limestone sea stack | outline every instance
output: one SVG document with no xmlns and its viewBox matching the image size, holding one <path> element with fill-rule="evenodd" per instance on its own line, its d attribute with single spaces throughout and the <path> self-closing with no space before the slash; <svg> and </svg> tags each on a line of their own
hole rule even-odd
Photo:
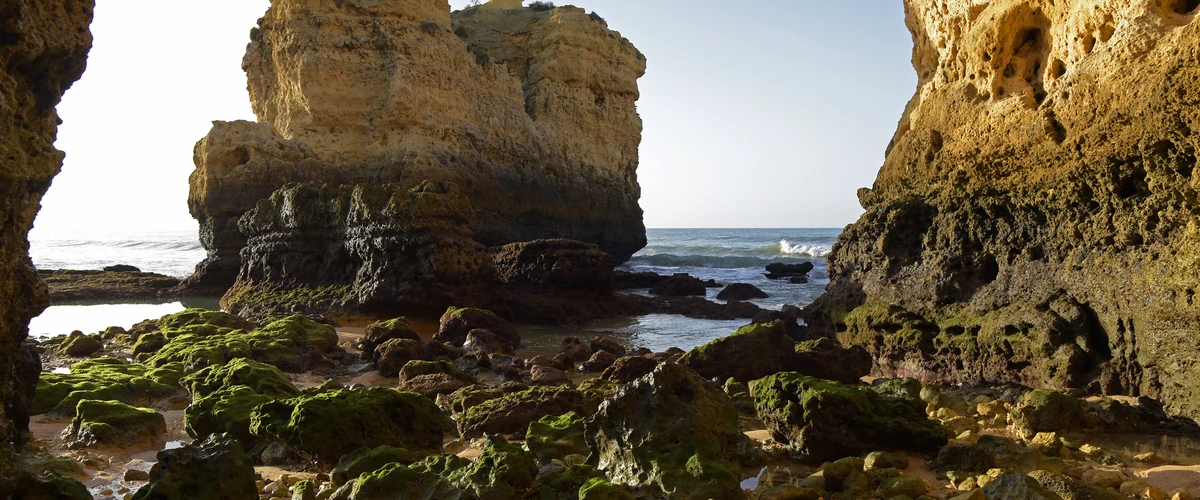
<svg viewBox="0 0 1200 500">
<path fill-rule="evenodd" d="M 1195 297 L 1200 278 L 1199 172 L 1195 171 L 1200 139 L 1200 3 L 1195 0 L 1109 1 L 969 0 L 905 0 L 906 19 L 914 40 L 913 62 L 919 78 L 917 92 L 906 108 L 874 186 L 858 193 L 866 214 L 844 231 L 829 257 L 829 292 L 806 311 L 810 325 L 849 344 L 863 345 L 875 356 L 876 371 L 951 382 L 1017 383 L 1037 387 L 1082 387 L 1097 393 L 1152 396 L 1165 402 L 1170 412 L 1200 417 L 1200 336 L 1200 304 Z"/>
<path fill-rule="evenodd" d="M 535 239 L 565 237 L 595 244 L 621 262 L 646 244 L 636 173 L 642 125 L 635 107 L 639 79 L 645 71 L 646 57 L 598 16 L 572 6 L 547 9 L 522 8 L 518 2 L 493 2 L 452 13 L 446 0 L 366 1 L 274 0 L 252 34 L 243 63 L 253 108 L 259 122 L 217 122 L 195 149 L 195 170 L 190 179 L 189 208 L 201 225 L 200 236 L 209 255 L 183 287 L 191 293 L 222 293 L 243 269 L 248 236 L 237 229 L 240 218 L 287 183 L 304 182 L 316 186 L 391 185 L 403 190 L 430 181 L 455 185 L 475 211 L 467 230 L 485 247 Z"/>
<path fill-rule="evenodd" d="M 93 14 L 94 1 L 88 0 L 0 0 L 0 213 L 4 221 L 0 228 L 0 391 L 0 449 L 15 441 L 18 451 L 28 439 L 28 414 L 41 367 L 37 352 L 21 346 L 28 333 L 28 321 L 49 305 L 49 297 L 30 260 L 27 234 L 40 207 L 40 200 L 61 168 L 64 153 L 54 148 L 59 118 L 55 108 L 64 93 L 83 73 L 92 41 L 89 27 Z"/>
</svg>

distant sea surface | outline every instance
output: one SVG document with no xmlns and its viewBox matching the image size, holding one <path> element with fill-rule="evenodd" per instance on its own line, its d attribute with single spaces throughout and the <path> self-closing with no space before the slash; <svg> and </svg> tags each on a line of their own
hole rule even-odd
<svg viewBox="0 0 1200 500">
<path fill-rule="evenodd" d="M 776 310 L 786 304 L 805 306 L 821 295 L 828 281 L 825 260 L 841 229 L 648 229 L 648 245 L 619 269 L 634 272 L 650 271 L 662 274 L 687 273 L 702 279 L 713 279 L 724 285 L 737 282 L 753 284 L 767 293 L 770 298 L 751 301 L 762 307 Z M 88 234 L 34 232 L 30 237 L 32 261 L 38 269 L 98 269 L 115 264 L 134 265 L 142 270 L 183 278 L 191 274 L 195 266 L 206 255 L 194 231 L 161 231 L 157 232 Z M 720 321 L 698 320 L 671 315 L 651 315 L 642 317 L 601 321 L 578 333 L 609 335 L 633 346 L 643 346 L 660 351 L 672 346 L 687 349 L 727 335 L 747 321 Z M 30 323 L 31 335 L 42 337 L 64 334 L 76 329 L 91 333 L 113 325 L 128 327 L 140 320 L 159 317 L 197 304 L 175 302 L 159 304 L 54 306 Z M 808 283 L 798 284 L 769 280 L 763 276 L 766 265 L 773 262 L 799 263 L 810 261 L 815 265 Z M 527 344 L 534 351 L 553 352 L 564 332 L 553 328 L 530 326 L 521 328 Z M 720 287 L 708 290 L 708 298 L 714 301 Z"/>
</svg>

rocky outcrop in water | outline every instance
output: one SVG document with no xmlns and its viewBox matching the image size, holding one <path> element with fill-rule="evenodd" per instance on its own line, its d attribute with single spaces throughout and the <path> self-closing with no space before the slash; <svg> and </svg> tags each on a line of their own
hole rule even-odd
<svg viewBox="0 0 1200 500">
<path fill-rule="evenodd" d="M 183 288 L 190 293 L 220 292 L 231 284 L 241 268 L 240 251 L 250 243 L 237 227 L 241 216 L 289 181 L 331 184 L 388 183 L 407 189 L 429 179 L 458 184 L 478 215 L 469 225 L 476 240 L 488 246 L 563 236 L 592 243 L 622 262 L 646 243 L 636 173 L 642 123 L 636 112 L 637 80 L 645 71 L 645 57 L 600 19 L 574 7 L 535 9 L 494 2 L 451 14 L 446 0 L 419 0 L 400 2 L 276 0 L 254 30 L 243 62 L 253 108 L 260 122 L 218 122 L 196 148 L 188 207 L 201 225 L 201 241 L 210 254 Z"/>
<path fill-rule="evenodd" d="M 1172 413 L 1200 416 L 1200 380 L 1196 379 L 1200 306 L 1194 298 L 1200 270 L 1192 263 L 1200 253 L 1198 182 L 1194 172 L 1200 136 L 1200 7 L 1195 0 L 1159 0 L 1142 2 L 1006 0 L 994 2 L 906 0 L 906 17 L 915 42 L 913 61 L 919 77 L 918 90 L 905 111 L 874 186 L 858 193 L 866 213 L 843 233 L 829 258 L 829 293 L 806 311 L 810 325 L 845 342 L 864 346 L 875 356 L 877 372 L 956 382 L 1018 383 L 1030 386 L 1085 387 L 1096 393 L 1142 395 L 1163 399 Z"/>
<path fill-rule="evenodd" d="M 88 27 L 92 19 L 94 2 L 90 0 L 2 0 L 0 4 L 0 194 L 0 213 L 5 221 L 0 230 L 0 320 L 0 433 L 0 443 L 15 442 L 20 448 L 28 438 L 28 407 L 40 368 L 27 369 L 26 349 L 21 346 L 28 333 L 28 322 L 49 304 L 48 295 L 30 261 L 27 234 L 40 207 L 40 200 L 61 168 L 64 153 L 54 148 L 59 118 L 55 109 L 63 94 L 83 73 L 92 41 Z"/>
</svg>

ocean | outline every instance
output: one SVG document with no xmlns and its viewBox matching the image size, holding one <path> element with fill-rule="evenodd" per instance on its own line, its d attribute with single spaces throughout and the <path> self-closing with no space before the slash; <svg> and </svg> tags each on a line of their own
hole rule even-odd
<svg viewBox="0 0 1200 500">
<path fill-rule="evenodd" d="M 803 306 L 821 296 L 828 281 L 825 259 L 841 229 L 648 229 L 648 245 L 619 269 L 633 272 L 650 271 L 662 274 L 686 273 L 723 284 L 750 283 L 762 289 L 770 297 L 752 301 L 762 307 L 776 310 L 787 304 Z M 148 233 L 50 233 L 34 231 L 30 237 L 32 261 L 40 269 L 96 269 L 115 264 L 130 264 L 140 269 L 181 278 L 188 276 L 205 254 L 194 231 L 167 231 Z M 743 320 L 727 321 L 697 320 L 670 314 L 600 321 L 579 332 L 533 325 L 519 327 L 529 349 L 536 352 L 553 351 L 564 334 L 611 336 L 630 345 L 660 351 L 672 346 L 687 349 L 727 335 L 747 322 Z M 53 306 L 30 323 L 31 335 L 43 338 L 79 330 L 90 333 L 115 325 L 127 328 L 142 319 L 155 318 L 190 307 L 216 307 L 213 299 L 184 302 L 174 301 L 152 304 Z M 799 263 L 807 261 L 815 264 L 808 283 L 798 284 L 766 279 L 763 275 L 767 263 Z M 709 289 L 708 297 L 713 300 L 721 288 Z"/>
</svg>

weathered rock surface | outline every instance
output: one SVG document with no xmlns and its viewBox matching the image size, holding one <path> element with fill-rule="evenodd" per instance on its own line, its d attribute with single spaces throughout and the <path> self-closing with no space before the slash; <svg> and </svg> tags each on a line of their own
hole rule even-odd
<svg viewBox="0 0 1200 500">
<path fill-rule="evenodd" d="M 1200 416 L 1196 325 L 1200 323 L 1200 304 L 1193 299 L 1200 269 L 1190 263 L 1200 254 L 1200 233 L 1193 217 L 1199 206 L 1195 171 L 1200 135 L 1200 31 L 1195 0 L 1141 2 L 1009 0 L 991 2 L 907 0 L 907 23 L 913 34 L 918 89 L 902 117 L 874 186 L 858 193 L 866 213 L 843 233 L 828 258 L 831 281 L 827 295 L 807 310 L 809 325 L 865 346 L 889 344 L 873 349 L 878 371 L 956 382 L 1013 382 L 1031 386 L 1085 387 L 1108 394 L 1146 395 L 1164 400 L 1171 412 Z M 857 307 L 883 303 L 902 307 L 873 324 L 840 320 Z"/>
<path fill-rule="evenodd" d="M 40 206 L 40 200 L 61 168 L 64 153 L 54 148 L 59 118 L 55 109 L 63 94 L 83 73 L 92 38 L 89 27 L 93 14 L 94 0 L 3 0 L 0 4 L 3 19 L 0 23 L 0 201 L 0 213 L 5 221 L 0 231 L 0 305 L 0 402 L 0 443 L 15 442 L 19 450 L 28 439 L 28 408 L 37 379 L 18 373 L 24 354 L 21 344 L 28 335 L 28 321 L 49 305 L 49 297 L 28 256 L 28 234 Z"/>
<path fill-rule="evenodd" d="M 67 431 L 70 447 L 81 447 L 100 446 L 118 448 L 127 448 L 155 443 L 160 441 L 166 433 L 167 428 L 164 416 L 153 409 L 133 407 L 116 401 L 82 400 L 78 403 L 75 417 Z"/>
<path fill-rule="evenodd" d="M 51 304 L 66 304 L 106 300 L 132 301 L 158 299 L 161 292 L 177 286 L 181 281 L 172 277 L 154 273 L 143 272 L 135 270 L 38 270 L 39 276 L 46 284 L 49 289 Z"/>
<path fill-rule="evenodd" d="M 167 498 L 186 498 L 207 499 L 230 498 L 256 498 L 255 471 L 251 460 L 238 443 L 226 435 L 218 434 L 210 437 L 199 443 L 189 444 L 177 449 L 160 451 L 157 456 L 157 461 L 151 469 L 149 483 L 137 491 L 132 497 L 137 500 L 149 500 Z"/>
<path fill-rule="evenodd" d="M 746 437 L 739 431 L 737 410 L 720 387 L 710 383 L 685 367 L 672 363 L 664 363 L 643 378 L 621 386 L 616 395 L 606 400 L 595 414 L 585 421 L 585 437 L 600 469 L 606 472 L 611 480 L 643 491 L 648 498 L 745 498 L 739 486 L 739 450 Z"/>
<path fill-rule="evenodd" d="M 470 204 L 452 184 L 426 182 L 409 190 L 390 185 L 320 186 L 290 183 L 246 213 L 239 222 L 239 230 L 248 237 L 237 282 L 222 299 L 222 307 L 242 316 L 272 317 L 302 309 L 324 314 L 383 314 L 408 311 L 430 316 L 455 305 L 501 308 L 499 283 L 484 247 L 472 239 L 467 224 L 474 216 Z"/>
<path fill-rule="evenodd" d="M 784 322 L 777 321 L 767 324 L 750 324 L 729 335 L 693 349 L 679 358 L 679 364 L 688 367 L 706 378 L 733 379 L 742 382 L 747 382 L 788 370 L 811 376 L 852 384 L 870 372 L 870 360 L 860 347 L 846 349 L 829 339 L 822 339 L 797 343 L 788 336 Z"/>
<path fill-rule="evenodd" d="M 260 122 L 217 122 L 208 136 L 197 145 L 189 201 L 192 214 L 201 224 L 201 241 L 210 254 L 185 286 L 231 285 L 245 241 L 236 228 L 240 216 L 289 181 L 338 184 L 392 183 L 406 189 L 428 179 L 457 183 L 480 215 L 468 227 L 487 246 L 565 236 L 595 243 L 622 262 L 646 243 L 636 173 L 642 124 L 636 112 L 637 80 L 645 71 L 645 57 L 625 39 L 579 8 L 536 9 L 487 5 L 453 13 L 444 0 L 424 0 L 386 4 L 356 0 L 348 4 L 298 0 L 276 0 L 253 31 L 244 62 L 252 106 Z"/>
</svg>

